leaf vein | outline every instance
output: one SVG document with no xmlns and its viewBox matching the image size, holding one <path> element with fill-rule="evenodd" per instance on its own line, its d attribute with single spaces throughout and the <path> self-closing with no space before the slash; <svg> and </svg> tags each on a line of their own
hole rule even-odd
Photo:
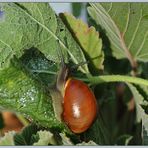
<svg viewBox="0 0 148 148">
<path fill-rule="evenodd" d="M 20 7 L 19 8 L 23 13 L 24 11 L 24 14 L 28 16 L 28 17 L 34 21 L 47 31 L 51 36 L 54 36 L 52 37 L 56 39 L 54 40 L 58 40 L 61 45 L 68 53 L 76 64 L 78 64 L 78 62 L 76 58 L 74 56 L 68 49 L 64 43 L 59 39 L 61 38 L 59 38 L 48 28 L 43 24 L 31 16 L 30 14 Z M 81 69 L 85 74 L 85 69 L 84 71 L 81 67 Z"/>
<path fill-rule="evenodd" d="M 137 49 L 136 57 L 139 55 L 142 49 L 148 35 L 148 31 L 147 31 L 140 46 L 138 50 Z"/>
<path fill-rule="evenodd" d="M 134 32 L 130 42 L 128 46 L 129 51 L 133 43 L 135 38 L 138 31 L 139 26 L 141 22 L 142 16 L 142 11 L 141 9 L 140 17 Z"/>
<path fill-rule="evenodd" d="M 128 10 L 127 23 L 126 22 L 125 28 L 123 32 L 123 38 L 128 28 L 129 24 L 130 12 L 130 5 L 129 3 L 128 7 L 129 5 Z"/>
<path fill-rule="evenodd" d="M 110 7 L 108 11 L 108 14 L 111 10 L 113 5 L 112 4 L 111 2 Z"/>
</svg>

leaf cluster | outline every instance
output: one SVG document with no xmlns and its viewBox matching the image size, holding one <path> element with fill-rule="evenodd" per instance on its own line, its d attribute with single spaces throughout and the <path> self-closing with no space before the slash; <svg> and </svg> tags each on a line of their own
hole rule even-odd
<svg viewBox="0 0 148 148">
<path fill-rule="evenodd" d="M 120 145 L 147 144 L 148 132 L 148 81 L 144 81 L 147 85 L 141 85 L 141 80 L 134 77 L 139 77 L 144 79 L 148 79 L 148 54 L 147 50 L 148 44 L 148 17 L 147 3 L 92 3 L 85 5 L 79 4 L 77 8 L 73 3 L 73 11 L 79 8 L 79 12 L 83 9 L 88 12 L 87 17 L 87 24 L 81 20 L 76 18 L 71 14 L 66 13 L 62 13 L 58 16 L 52 9 L 48 3 L 4 3 L 0 5 L 0 98 L 0 110 L 9 110 L 21 113 L 25 118 L 29 118 L 33 123 L 22 130 L 20 134 L 12 132 L 5 135 L 0 141 L 0 145 L 72 145 L 76 144 L 81 145 L 94 145 L 98 144 L 103 145 Z M 77 64 L 88 62 L 87 64 L 82 65 L 75 71 L 71 73 L 72 76 L 82 80 L 85 80 L 94 92 L 98 103 L 99 108 L 97 118 L 91 127 L 85 132 L 79 135 L 73 134 L 64 123 L 57 119 L 55 109 L 59 108 L 54 104 L 52 91 L 55 86 L 61 65 L 60 66 L 61 59 L 58 53 L 60 49 L 66 63 L 71 67 Z M 112 74 L 131 76 L 130 79 L 137 81 L 136 85 L 128 82 L 122 83 L 116 83 L 118 76 L 112 76 Z M 104 82 L 113 82 L 104 84 L 92 83 L 97 79 L 99 83 L 99 75 L 111 75 L 111 80 Z M 74 13 L 77 17 L 79 14 Z"/>
</svg>

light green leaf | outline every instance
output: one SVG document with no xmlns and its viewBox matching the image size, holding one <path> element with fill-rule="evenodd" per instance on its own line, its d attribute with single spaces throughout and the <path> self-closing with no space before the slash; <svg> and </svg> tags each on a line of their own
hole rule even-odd
<svg viewBox="0 0 148 148">
<path fill-rule="evenodd" d="M 64 133 L 60 133 L 60 135 L 62 139 L 63 145 L 71 146 L 74 145 L 70 139 L 70 138 L 67 137 Z M 92 145 L 90 146 L 98 145 L 96 143 L 92 141 L 86 142 L 82 141 L 84 142 L 76 144 L 78 146 L 85 146 Z"/>
<path fill-rule="evenodd" d="M 37 142 L 32 145 L 37 146 L 45 146 L 51 144 L 52 145 L 56 145 L 56 142 L 54 138 L 52 133 L 48 131 L 38 131 L 37 134 L 39 135 L 39 139 L 38 142 Z"/>
<path fill-rule="evenodd" d="M 43 130 L 38 126 L 35 124 L 30 124 L 30 125 L 24 128 L 21 132 L 16 134 L 14 137 L 15 145 L 29 145 L 42 146 L 46 146 L 50 144 L 52 145 L 56 145 L 56 142 L 53 135 L 50 131 Z"/>
<path fill-rule="evenodd" d="M 41 124 L 46 127 L 58 127 L 63 129 L 63 124 L 59 123 L 55 117 L 54 110 L 52 105 L 51 96 L 45 87 L 41 84 L 37 85 L 35 81 L 29 77 L 33 76 L 33 73 L 37 73 L 42 81 L 43 73 L 37 72 L 38 68 L 43 67 L 43 65 L 46 65 L 47 71 L 56 73 L 58 69 L 50 69 L 47 60 L 41 62 L 37 58 L 37 65 L 33 66 L 32 63 L 31 62 L 21 64 L 23 68 L 24 64 L 28 69 L 27 65 L 31 63 L 31 66 L 29 67 L 36 69 L 31 69 L 32 75 L 28 75 L 20 69 L 13 67 L 9 67 L 11 59 L 15 56 L 16 58 L 20 57 L 23 59 L 22 55 L 28 51 L 31 53 L 31 48 L 37 49 L 42 52 L 47 59 L 53 62 L 59 62 L 59 59 L 57 57 L 57 39 L 58 39 L 62 47 L 65 59 L 69 58 L 65 52 L 68 52 L 72 61 L 75 63 L 86 61 L 84 57 L 83 53 L 80 48 L 62 22 L 55 14 L 54 12 L 47 3 L 2 3 L 2 10 L 4 13 L 4 19 L 2 22 L 0 19 L 0 27 L 4 29 L 0 29 L 0 68 L 0 103 L 1 107 L 15 111 L 23 113 Z M 46 79 L 46 83 L 50 86 L 54 84 L 56 75 L 49 76 L 49 73 L 47 78 L 45 76 L 42 82 Z M 88 66 L 84 65 L 80 67 L 83 72 L 87 73 L 88 71 L 87 67 Z M 31 60 L 26 58 L 27 62 Z M 46 58 L 41 58 L 42 61 Z M 33 64 L 36 64 L 35 61 Z"/>
<path fill-rule="evenodd" d="M 48 127 L 54 127 L 63 128 L 63 124 L 56 119 L 53 109 L 51 97 L 49 93 L 45 88 L 44 86 L 38 83 L 31 78 L 24 72 L 20 69 L 12 66 L 8 68 L 0 71 L 0 106 L 4 108 L 4 109 L 8 109 L 25 114 L 28 118 L 29 117 L 43 126 Z"/>
<path fill-rule="evenodd" d="M 66 13 L 61 14 L 61 15 L 64 21 L 67 25 L 71 31 L 73 35 L 80 45 L 86 54 L 89 58 L 90 61 L 92 62 L 96 69 L 103 69 L 104 53 L 103 55 L 102 46 L 102 41 L 99 37 L 99 34 L 94 27 L 90 27 L 80 19 L 76 19 L 73 15 Z"/>
<path fill-rule="evenodd" d="M 10 60 L 14 55 L 18 57 L 20 57 L 23 53 L 23 51 L 32 47 L 38 48 L 46 57 L 47 59 L 55 61 L 60 61 L 57 57 L 57 47 L 58 49 L 57 43 L 58 45 L 57 40 L 60 40 L 59 41 L 64 53 L 67 52 L 69 53 L 70 57 L 75 64 L 79 63 L 83 61 L 85 61 L 85 59 L 80 47 L 78 45 L 74 40 L 62 22 L 56 15 L 52 9 L 50 7 L 48 3 L 3 3 L 2 6 L 2 11 L 4 12 L 5 18 L 3 21 L 0 21 L 0 35 L 0 68 L 3 68 L 9 65 Z M 79 68 L 85 73 L 89 73 L 86 65 L 84 65 Z M 67 55 L 68 54 L 64 54 L 66 59 Z"/>
<path fill-rule="evenodd" d="M 4 137 L 0 138 L 0 145 L 3 146 L 14 146 L 15 145 L 14 142 L 14 136 L 15 132 L 13 131 L 11 132 L 5 133 Z"/>
<path fill-rule="evenodd" d="M 140 61 L 144 61 L 144 62 L 148 61 L 148 49 L 147 51 L 148 43 L 148 20 L 144 17 L 148 15 L 147 3 L 96 3 L 90 3 L 91 7 L 88 7 L 88 11 L 90 15 L 96 22 L 98 24 L 104 29 L 111 43 L 111 47 L 113 55 L 117 58 L 121 59 L 122 58 L 128 58 L 130 62 L 133 67 L 135 66 L 135 60 Z"/>
<path fill-rule="evenodd" d="M 135 88 L 132 84 L 128 84 L 128 85 L 130 89 L 133 94 L 133 96 L 135 100 L 137 112 L 137 122 L 140 122 L 142 119 L 142 134 L 143 142 L 144 144 L 146 140 L 147 142 L 148 136 L 147 137 L 148 126 L 148 114 L 146 114 L 144 110 L 141 106 L 142 103 L 143 105 L 144 99 L 141 94 L 137 91 L 136 86 Z M 148 101 L 147 104 L 148 106 Z"/>
<path fill-rule="evenodd" d="M 60 137 L 61 135 L 63 145 L 68 145 L 66 146 L 75 145 L 71 142 L 70 138 L 69 138 L 64 134 L 66 133 L 60 133 Z"/>
<path fill-rule="evenodd" d="M 96 146 L 97 144 L 95 142 L 91 141 L 87 142 L 83 142 L 76 145 L 80 146 Z"/>
</svg>

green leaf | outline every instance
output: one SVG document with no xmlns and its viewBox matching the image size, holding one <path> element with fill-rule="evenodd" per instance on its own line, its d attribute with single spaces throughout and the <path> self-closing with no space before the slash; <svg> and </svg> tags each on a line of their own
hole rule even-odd
<svg viewBox="0 0 148 148">
<path fill-rule="evenodd" d="M 99 34 L 94 27 L 90 27 L 80 19 L 76 19 L 73 15 L 66 13 L 61 14 L 61 15 L 64 21 L 71 31 L 74 37 L 82 48 L 86 54 L 86 55 L 92 63 L 91 67 L 92 66 L 93 66 L 97 69 L 103 69 L 104 53 L 103 55 L 102 46 L 102 41 L 99 37 Z"/>
<path fill-rule="evenodd" d="M 37 142 L 32 145 L 39 146 L 45 146 L 51 144 L 52 145 L 56 145 L 56 142 L 54 138 L 52 133 L 48 131 L 44 131 L 46 130 L 42 131 L 38 131 L 37 134 L 39 135 L 39 139 L 38 142 Z"/>
<path fill-rule="evenodd" d="M 91 141 L 87 142 L 83 142 L 76 145 L 80 146 L 96 146 L 97 144 L 95 142 Z"/>
<path fill-rule="evenodd" d="M 60 133 L 60 137 L 61 135 L 63 145 L 68 145 L 66 146 L 74 145 L 70 139 L 70 138 L 65 135 L 65 133 Z"/>
<path fill-rule="evenodd" d="M 20 133 L 16 133 L 14 136 L 14 139 L 15 145 L 31 145 L 35 142 L 37 142 L 39 138 L 34 136 L 35 134 L 36 136 L 36 134 L 39 129 L 39 127 L 35 124 L 30 124 L 30 125 L 24 128 Z"/>
<path fill-rule="evenodd" d="M 60 129 L 63 129 L 63 123 L 59 122 L 56 118 L 53 109 L 51 97 L 49 93 L 45 87 L 42 84 L 38 83 L 27 75 L 23 70 L 12 66 L 8 68 L 0 71 L 0 106 L 6 109 L 8 109 L 25 114 L 28 118 L 29 117 L 40 124 L 45 127 L 56 127 Z"/>
<path fill-rule="evenodd" d="M 70 146 L 74 145 L 69 137 L 67 137 L 64 133 L 60 133 L 60 135 L 62 139 L 63 145 L 68 146 Z M 98 145 L 96 143 L 92 141 L 86 142 L 84 142 L 84 141 L 75 145 L 80 146 L 84 146 L 93 145 L 91 146 Z"/>
<path fill-rule="evenodd" d="M 0 139 L 0 146 L 14 146 L 15 145 L 14 142 L 14 137 L 13 139 L 15 132 L 13 131 L 11 132 L 5 133 L 5 136 L 1 138 Z"/>
<path fill-rule="evenodd" d="M 43 146 L 51 144 L 54 145 L 56 144 L 56 142 L 54 138 L 52 133 L 48 131 L 42 129 L 35 124 L 30 124 L 30 125 L 24 128 L 21 132 L 22 133 L 18 133 L 14 135 L 15 146 L 16 145 L 32 145 L 41 146 L 41 145 Z"/>
<path fill-rule="evenodd" d="M 57 76 L 59 69 L 59 64 L 51 60 L 47 60 L 45 56 L 38 50 L 34 48 L 30 48 L 32 49 L 27 50 L 22 57 L 21 57 L 19 62 L 21 63 L 28 73 L 30 73 L 31 77 L 34 77 L 32 78 L 36 79 L 41 82 L 48 87 L 50 87 L 54 85 L 56 81 Z"/>
<path fill-rule="evenodd" d="M 36 49 L 33 48 L 29 50 L 21 57 L 20 61 L 21 63 L 28 73 L 30 73 L 33 78 L 46 87 L 47 90 L 48 88 L 52 99 L 52 103 L 54 110 L 55 116 L 60 122 L 61 120 L 61 114 L 63 109 L 62 108 L 62 98 L 61 94 L 57 89 L 55 86 L 57 81 L 57 75 L 59 74 L 58 65 L 58 64 L 50 60 L 50 61 L 46 59 L 42 53 L 41 53 Z"/>
<path fill-rule="evenodd" d="M 143 145 L 148 145 L 148 128 L 147 129 L 145 128 L 143 128 Z M 147 127 L 148 127 L 148 123 L 147 122 Z"/>
<path fill-rule="evenodd" d="M 59 43 L 57 41 L 58 39 L 64 53 L 68 52 L 72 61 L 76 64 L 86 60 L 85 59 L 83 53 L 78 45 L 74 40 L 71 35 L 62 22 L 56 15 L 52 9 L 50 7 L 48 3 L 3 3 L 2 6 L 2 11 L 4 12 L 5 18 L 3 21 L 0 21 L 0 28 L 4 28 L 0 30 L 0 50 L 1 54 L 0 59 L 0 68 L 3 68 L 9 65 L 10 61 L 10 60 L 14 55 L 18 57 L 22 56 L 24 50 L 33 47 L 37 48 L 45 55 L 47 59 L 55 61 L 60 61 L 57 57 L 57 48 L 58 48 L 57 44 Z M 84 65 L 79 68 L 85 73 L 89 73 L 86 65 Z M 64 54 L 66 59 L 67 55 L 68 54 Z"/>
<path fill-rule="evenodd" d="M 84 133 L 85 140 L 92 140 L 96 143 L 100 145 L 109 145 L 110 143 L 110 137 L 108 129 L 105 124 L 101 116 L 99 115 L 93 125 L 89 128 L 87 132 Z"/>
<path fill-rule="evenodd" d="M 141 106 L 142 103 L 143 105 L 144 99 L 140 93 L 138 91 L 132 84 L 128 84 L 128 85 L 130 89 L 133 94 L 136 104 L 137 114 L 137 122 L 140 122 L 142 119 L 142 133 L 143 131 L 142 136 L 143 140 L 143 144 L 145 144 L 148 138 L 147 134 L 148 128 L 148 114 L 146 114 L 144 110 Z M 148 107 L 148 103 L 147 101 L 147 105 Z"/>
<path fill-rule="evenodd" d="M 88 7 L 88 11 L 90 15 L 96 22 L 98 24 L 104 29 L 110 41 L 111 45 L 112 52 L 115 57 L 119 59 L 124 58 L 128 58 L 134 68 L 135 65 L 135 60 L 140 61 L 144 61 L 144 62 L 148 61 L 148 54 L 147 50 L 148 44 L 147 39 L 148 41 L 148 20 L 144 17 L 148 15 L 147 3 L 96 3 L 90 3 L 91 7 Z"/>
<path fill-rule="evenodd" d="M 131 140 L 132 140 L 133 136 L 129 135 L 123 135 L 118 138 L 116 143 L 118 144 L 116 145 L 128 145 Z"/>
</svg>

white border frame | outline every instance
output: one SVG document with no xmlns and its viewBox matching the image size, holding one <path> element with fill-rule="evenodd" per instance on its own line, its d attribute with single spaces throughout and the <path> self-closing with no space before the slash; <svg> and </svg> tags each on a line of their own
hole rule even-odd
<svg viewBox="0 0 148 148">
<path fill-rule="evenodd" d="M 42 2 L 57 3 L 62 3 L 60 2 L 64 3 L 77 2 L 148 2 L 148 0 L 0 0 L 0 2 Z"/>
</svg>

